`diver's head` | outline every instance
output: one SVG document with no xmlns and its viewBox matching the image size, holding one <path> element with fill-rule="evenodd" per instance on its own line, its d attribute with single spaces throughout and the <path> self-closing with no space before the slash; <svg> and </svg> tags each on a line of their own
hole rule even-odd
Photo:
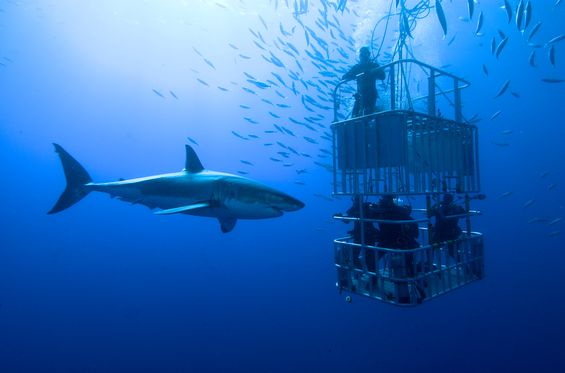
<svg viewBox="0 0 565 373">
<path fill-rule="evenodd" d="M 381 198 L 379 203 L 381 204 L 379 205 L 386 207 L 390 207 L 394 205 L 395 204 L 394 200 L 394 196 L 391 194 L 384 194 Z"/>
<path fill-rule="evenodd" d="M 370 54 L 371 56 L 370 49 L 367 47 L 361 47 L 359 51 L 359 59 L 361 63 L 366 63 L 370 61 Z"/>
<path fill-rule="evenodd" d="M 410 213 L 411 213 L 412 209 L 412 206 L 409 200 L 400 196 L 396 196 L 398 197 L 394 198 L 394 203 L 395 205 L 403 208 Z"/>
<path fill-rule="evenodd" d="M 443 204 L 449 204 L 453 202 L 454 198 L 452 194 L 450 193 L 445 193 L 443 199 Z"/>
<path fill-rule="evenodd" d="M 361 202 L 361 198 L 362 199 L 360 194 L 355 194 L 351 199 L 353 204 L 356 205 L 354 204 L 359 204 Z"/>
</svg>

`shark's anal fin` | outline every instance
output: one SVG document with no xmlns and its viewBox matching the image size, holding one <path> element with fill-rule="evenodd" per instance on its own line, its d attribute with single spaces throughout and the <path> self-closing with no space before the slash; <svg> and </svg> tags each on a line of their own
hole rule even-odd
<svg viewBox="0 0 565 373">
<path fill-rule="evenodd" d="M 192 210 L 211 207 L 209 202 L 203 202 L 201 203 L 197 203 L 189 205 L 168 209 L 157 211 L 154 213 L 160 215 L 164 215 L 182 213 Z"/>
<path fill-rule="evenodd" d="M 235 227 L 237 220 L 238 219 L 232 218 L 218 218 L 219 221 L 221 226 L 221 229 L 223 233 L 227 233 L 231 231 Z"/>
</svg>

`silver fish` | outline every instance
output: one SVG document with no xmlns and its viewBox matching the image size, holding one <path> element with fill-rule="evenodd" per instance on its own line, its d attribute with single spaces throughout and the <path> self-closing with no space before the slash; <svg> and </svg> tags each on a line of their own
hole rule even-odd
<svg viewBox="0 0 565 373">
<path fill-rule="evenodd" d="M 562 34 L 558 36 L 553 38 L 547 42 L 547 45 L 551 45 L 560 41 L 564 39 L 565 39 L 565 34 Z"/>
<path fill-rule="evenodd" d="M 527 201 L 523 204 L 523 208 L 526 208 L 534 204 L 535 202 L 535 200 L 533 199 L 531 199 Z"/>
<path fill-rule="evenodd" d="M 478 21 L 475 33 L 475 35 L 479 35 L 480 32 L 482 28 L 483 24 L 483 15 L 482 10 L 479 14 Z"/>
<path fill-rule="evenodd" d="M 510 80 L 506 80 L 499 90 L 495 97 L 496 98 L 500 96 L 505 93 L 509 86 L 510 82 Z"/>
<path fill-rule="evenodd" d="M 532 9 L 531 3 L 532 2 L 528 1 L 525 8 L 525 19 L 524 23 L 523 28 L 522 30 L 526 30 L 528 27 L 531 21 Z"/>
<path fill-rule="evenodd" d="M 501 110 L 499 110 L 495 112 L 490 118 L 490 120 L 493 120 L 501 114 Z"/>
<path fill-rule="evenodd" d="M 165 98 L 164 95 L 155 89 L 152 89 L 153 92 L 157 95 L 162 98 Z"/>
<path fill-rule="evenodd" d="M 522 31 L 522 27 L 524 12 L 524 5 L 523 0 L 519 0 L 521 1 L 519 2 L 516 10 L 516 24 L 519 31 Z"/>
<path fill-rule="evenodd" d="M 501 199 L 507 197 L 508 197 L 514 193 L 511 191 L 506 191 L 508 192 L 504 192 L 497 198 Z"/>
<path fill-rule="evenodd" d="M 534 48 L 531 53 L 529 57 L 529 65 L 533 67 L 536 67 L 535 62 L 535 54 L 536 50 Z"/>
<path fill-rule="evenodd" d="M 498 58 L 501 52 L 506 44 L 508 40 L 508 37 L 507 37 L 501 41 L 498 45 L 495 52 L 495 57 Z"/>
<path fill-rule="evenodd" d="M 441 1 L 437 0 L 436 0 L 435 4 L 437 16 L 442 28 L 444 36 L 447 34 L 447 23 L 444 11 L 441 5 Z"/>
<path fill-rule="evenodd" d="M 504 8 L 507 14 L 508 22 L 509 23 L 510 23 L 512 18 L 512 9 L 508 1 L 509 0 L 504 0 Z"/>
<path fill-rule="evenodd" d="M 554 45 L 552 44 L 549 50 L 548 56 L 549 58 L 549 60 L 552 66 L 555 67 L 555 52 Z"/>
<path fill-rule="evenodd" d="M 541 21 L 537 23 L 534 25 L 527 39 L 528 44 L 530 41 L 537 32 L 541 26 L 542 22 Z"/>
<path fill-rule="evenodd" d="M 565 79 L 551 78 L 542 78 L 541 80 L 546 83 L 561 83 L 565 82 Z"/>
<path fill-rule="evenodd" d="M 216 69 L 213 63 L 209 60 L 205 58 L 204 57 L 204 62 L 211 67 L 211 68 Z"/>
<path fill-rule="evenodd" d="M 238 133 L 234 131 L 231 131 L 233 135 L 239 138 L 244 140 L 248 140 L 248 138 L 246 138 Z"/>
<path fill-rule="evenodd" d="M 532 219 L 528 220 L 528 224 L 538 223 L 547 222 L 547 219 L 538 217 L 533 217 Z"/>
</svg>

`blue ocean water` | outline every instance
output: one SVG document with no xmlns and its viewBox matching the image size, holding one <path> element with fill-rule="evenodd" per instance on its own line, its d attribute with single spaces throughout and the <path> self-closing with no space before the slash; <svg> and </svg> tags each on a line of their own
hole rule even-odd
<svg viewBox="0 0 565 373">
<path fill-rule="evenodd" d="M 389 372 L 436 371 L 456 372 L 563 371 L 565 291 L 563 218 L 565 83 L 546 83 L 542 79 L 565 79 L 565 41 L 546 43 L 564 33 L 565 5 L 557 1 L 532 2 L 532 22 L 523 34 L 516 28 L 515 11 L 509 23 L 503 1 L 481 0 L 470 20 L 466 1 L 442 1 L 448 27 L 445 38 L 434 9 L 416 25 L 411 42 L 415 56 L 473 82 L 463 93 L 464 115 L 479 116 L 481 187 L 488 198 L 473 205 L 484 213 L 474 220 L 474 229 L 485 234 L 486 278 L 413 308 L 400 308 L 357 296 L 348 304 L 337 291 L 332 242 L 349 228 L 330 217 L 349 208 L 348 198 L 331 198 L 332 174 L 323 166 L 331 163 L 331 143 L 326 140 L 332 120 L 331 92 L 337 79 L 319 74 L 328 70 L 337 76 L 355 62 L 358 48 L 369 43 L 372 28 L 389 10 L 390 2 L 358 1 L 131 1 L 0 1 L 0 97 L 2 229 L 0 236 L 0 372 L 297 372 L 319 370 L 334 372 L 361 370 Z M 149 209 L 92 193 L 69 209 L 55 215 L 46 215 L 66 185 L 53 142 L 60 144 L 87 169 L 95 181 L 111 181 L 177 171 L 184 167 L 184 143 L 192 143 L 205 168 L 250 176 L 304 201 L 307 207 L 275 219 L 239 221 L 233 231 L 222 235 L 216 219 L 187 216 L 156 216 Z M 503 32 L 509 39 L 497 59 L 490 50 L 493 36 L 499 46 Z M 511 81 L 505 94 L 494 98 L 506 81 Z M 542 22 L 538 32 L 527 41 L 536 22 Z M 478 14 L 482 13 L 483 24 L 477 35 Z M 392 34 L 398 30 L 398 19 L 390 25 Z M 535 49 L 535 68 L 528 60 Z M 509 0 L 514 12 L 520 2 Z M 386 39 L 384 51 L 394 43 Z M 554 67 L 549 59 L 552 44 Z"/>
</svg>

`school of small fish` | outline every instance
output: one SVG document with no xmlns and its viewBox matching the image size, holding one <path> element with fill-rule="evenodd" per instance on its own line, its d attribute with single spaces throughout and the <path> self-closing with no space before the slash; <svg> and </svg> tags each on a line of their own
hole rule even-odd
<svg viewBox="0 0 565 373">
<path fill-rule="evenodd" d="M 260 12 L 249 11 L 244 5 L 245 0 L 239 0 L 241 9 L 235 9 L 236 5 L 213 1 L 208 4 L 225 12 L 246 13 L 254 21 L 247 24 L 249 40 L 226 41 L 225 50 L 232 53 L 234 64 L 250 67 L 227 81 L 215 82 L 212 73 L 222 69 L 222 63 L 206 53 L 203 45 L 188 46 L 196 61 L 188 68 L 198 89 L 218 90 L 223 95 L 237 97 L 241 116 L 230 130 L 232 137 L 247 144 L 258 143 L 265 151 L 260 155 L 274 167 L 293 168 L 296 176 L 295 185 L 304 185 L 315 167 L 333 172 L 331 123 L 334 99 L 333 90 L 345 72 L 357 62 L 358 42 L 352 35 L 356 25 L 350 19 L 363 19 L 347 0 L 269 0 L 269 5 L 276 11 L 288 11 L 293 15 L 292 22 L 283 23 Z M 509 49 L 518 47 L 526 50 L 524 59 L 534 71 L 550 71 L 554 73 L 541 75 L 538 80 L 549 87 L 565 83 L 565 76 L 560 76 L 558 51 L 565 46 L 565 33 L 545 36 L 543 19 L 536 19 L 538 2 L 527 0 L 500 0 L 500 14 L 492 14 L 477 0 L 431 0 L 419 2 L 428 7 L 430 17 L 435 17 L 445 42 L 449 46 L 463 38 L 462 32 L 453 33 L 448 16 L 459 10 L 459 19 L 470 23 L 469 36 L 475 40 L 484 40 L 492 58 L 488 61 L 477 64 L 485 78 L 494 82 L 497 90 L 486 96 L 498 104 L 510 96 L 520 99 L 519 84 L 510 77 L 502 77 L 490 71 L 496 71 L 496 65 L 505 59 Z M 180 90 L 154 86 L 148 93 L 158 100 L 181 100 L 186 99 Z M 504 150 L 512 145 L 511 141 L 518 131 L 498 129 L 498 134 L 502 141 L 490 141 L 491 144 Z M 247 175 L 263 160 L 256 158 L 239 160 L 239 174 Z M 562 225 L 562 217 L 532 217 L 528 223 L 545 223 L 553 229 Z M 414 24 L 406 18 L 398 20 L 396 27 L 404 30 L 409 38 L 413 39 Z M 535 198 L 529 198 L 517 203 L 526 211 L 535 210 L 537 203 Z M 490 120 L 501 122 L 505 117 L 504 109 L 491 110 Z M 518 198 L 511 190 L 497 196 L 502 200 Z M 0 69 L 5 68 L 14 61 L 7 57 L 0 57 Z M 548 194 L 559 188 L 557 183 L 549 183 L 546 187 Z M 562 0 L 551 0 L 553 8 L 562 7 Z M 476 124 L 480 119 L 477 113 L 466 122 Z M 400 0 L 391 0 L 391 9 L 400 7 Z M 198 147 L 199 142 L 194 137 L 187 137 L 187 141 Z M 355 93 L 353 85 L 342 92 L 346 95 Z M 331 201 L 331 197 L 315 193 L 316 198 Z M 548 235 L 557 236 L 561 231 L 553 230 Z M 490 27 L 494 19 L 499 28 Z M 252 69 L 261 64 L 269 68 Z M 391 54 L 384 53 L 383 57 L 390 60 Z"/>
<path fill-rule="evenodd" d="M 565 39 L 565 34 L 560 34 L 553 37 L 546 42 L 534 43 L 535 38 L 542 26 L 542 20 L 538 21 L 531 27 L 534 14 L 534 2 L 530 0 L 518 0 L 513 8 L 510 0 L 503 0 L 500 5 L 505 14 L 509 30 L 505 31 L 497 29 L 493 36 L 489 37 L 490 43 L 490 53 L 497 60 L 501 58 L 506 47 L 510 40 L 510 32 L 517 34 L 512 40 L 525 43 L 530 50 L 528 60 L 529 66 L 536 69 L 539 65 L 536 61 L 536 51 L 546 48 L 547 62 L 553 68 L 557 67 L 556 54 L 556 46 Z M 435 6 L 437 18 L 443 32 L 444 37 L 448 35 L 448 25 L 442 0 L 435 0 Z M 479 37 L 485 36 L 485 19 L 487 15 L 480 9 L 473 35 Z M 467 17 L 459 16 L 460 20 L 467 22 L 472 20 L 476 10 L 482 4 L 477 0 L 467 0 Z M 543 76 L 539 78 L 542 83 L 556 84 L 565 83 L 565 77 L 553 76 Z M 503 95 L 511 85 L 511 80 L 507 79 L 501 85 L 499 91 L 492 97 L 497 98 Z M 483 74 L 488 77 L 489 71 L 487 64 L 482 64 Z M 493 120 L 501 114 L 503 110 L 497 110 L 489 119 Z M 553 2 L 553 8 L 557 8 L 562 0 L 558 0 Z M 515 98 L 520 98 L 519 92 L 511 92 Z M 491 19 L 502 15 L 488 14 Z M 452 6 L 461 6 L 450 0 Z M 448 45 L 453 41 L 454 35 Z"/>
<path fill-rule="evenodd" d="M 306 174 L 305 163 L 332 172 L 331 155 L 332 134 L 329 126 L 333 104 L 332 90 L 349 67 L 356 62 L 357 52 L 355 41 L 347 30 L 354 29 L 349 25 L 343 25 L 343 14 L 362 17 L 349 8 L 347 1 L 320 0 L 314 7 L 305 0 L 287 1 L 270 0 L 271 5 L 277 9 L 285 5 L 294 15 L 294 24 L 274 23 L 257 14 L 257 27 L 249 27 L 249 34 L 255 51 L 247 49 L 235 42 L 227 44 L 235 53 L 236 60 L 257 60 L 256 55 L 271 67 L 270 74 L 261 75 L 251 72 L 244 72 L 240 80 L 231 82 L 233 92 L 241 92 L 244 102 L 240 106 L 243 111 L 254 108 L 251 113 L 242 115 L 242 120 L 253 126 L 253 130 L 231 130 L 234 137 L 246 141 L 262 141 L 265 148 L 272 151 L 264 156 L 279 167 L 295 167 L 297 176 Z M 505 59 L 505 51 L 519 42 L 526 45 L 528 65 L 535 69 L 545 64 L 554 68 L 557 66 L 556 51 L 565 39 L 565 34 L 555 35 L 545 41 L 539 40 L 543 26 L 542 20 L 536 20 L 535 3 L 530 0 L 500 0 L 502 13 L 495 16 L 482 7 L 478 0 L 467 0 L 465 17 L 458 17 L 467 22 L 475 21 L 471 34 L 478 38 L 488 38 L 492 62 L 480 64 L 484 76 L 491 79 L 489 65 Z M 434 13 L 448 46 L 455 41 L 456 34 L 450 35 L 448 14 L 452 12 L 450 8 L 460 6 L 455 1 L 436 0 L 428 2 L 430 9 L 436 8 Z M 521 96 L 511 78 L 499 79 L 496 83 L 498 87 L 491 97 L 500 101 L 509 94 L 517 100 Z M 508 129 L 498 132 L 505 138 L 501 141 L 489 141 L 495 146 L 505 148 L 510 147 L 514 130 Z M 540 76 L 540 83 L 557 84 L 565 82 L 562 76 Z M 399 19 L 399 26 L 411 38 L 414 27 L 408 19 Z M 494 17 L 504 17 L 506 23 L 500 23 L 500 28 L 493 29 L 489 26 Z M 194 48 L 195 52 L 210 69 L 216 69 L 216 65 Z M 528 199 L 521 204 L 525 210 L 535 206 L 535 199 Z M 490 118 L 491 122 L 504 115 L 504 110 L 500 109 L 493 112 Z M 239 173 L 248 173 L 254 163 L 244 160 L 240 161 L 247 168 Z M 210 88 L 215 85 L 196 77 L 199 83 Z M 480 119 L 477 114 L 466 121 L 476 124 Z M 540 52 L 546 49 L 547 61 L 542 61 Z M 317 72 L 315 76 L 307 75 L 313 65 Z M 513 192 L 505 192 L 498 198 L 508 198 Z M 259 99 L 264 105 L 260 111 L 255 104 Z M 305 185 L 305 180 L 295 180 L 296 185 Z M 560 0 L 554 3 L 554 8 L 560 5 Z M 550 184 L 548 190 L 555 188 L 555 184 Z M 331 198 L 315 195 L 323 199 Z M 155 95 L 162 96 L 157 90 Z M 295 107 L 300 101 L 300 108 Z"/>
<path fill-rule="evenodd" d="M 333 107 L 333 90 L 343 74 L 357 61 L 357 50 L 351 33 L 352 25 L 341 24 L 345 15 L 351 15 L 353 11 L 348 8 L 348 2 L 344 0 L 337 1 L 321 0 L 314 10 L 308 0 L 284 1 L 271 1 L 270 5 L 277 10 L 281 7 L 292 12 L 293 23 L 276 22 L 272 19 L 265 19 L 262 14 L 255 14 L 256 26 L 249 25 L 248 30 L 251 43 L 229 42 L 226 49 L 233 51 L 236 63 L 243 63 L 250 59 L 249 66 L 256 66 L 261 60 L 269 66 L 269 73 L 263 74 L 252 71 L 245 71 L 240 78 L 234 77 L 230 89 L 222 87 L 202 76 L 210 76 L 194 70 L 195 80 L 206 89 L 216 88 L 228 94 L 238 94 L 240 102 L 242 125 L 230 131 L 239 140 L 260 142 L 266 150 L 264 157 L 276 167 L 295 168 L 297 178 L 296 185 L 306 185 L 303 177 L 308 176 L 308 167 L 317 167 L 332 172 L 332 136 L 330 126 Z M 217 70 L 218 64 L 202 52 L 200 47 L 193 46 L 192 50 L 203 63 L 201 69 Z M 257 162 L 242 159 L 239 174 L 248 174 Z M 154 92 L 160 99 L 166 96 L 154 88 Z M 312 76 L 312 66 L 317 73 Z M 332 197 L 317 197 L 326 200 Z M 196 139 L 188 138 L 195 144 Z M 354 86 L 349 91 L 352 95 Z"/>
</svg>

